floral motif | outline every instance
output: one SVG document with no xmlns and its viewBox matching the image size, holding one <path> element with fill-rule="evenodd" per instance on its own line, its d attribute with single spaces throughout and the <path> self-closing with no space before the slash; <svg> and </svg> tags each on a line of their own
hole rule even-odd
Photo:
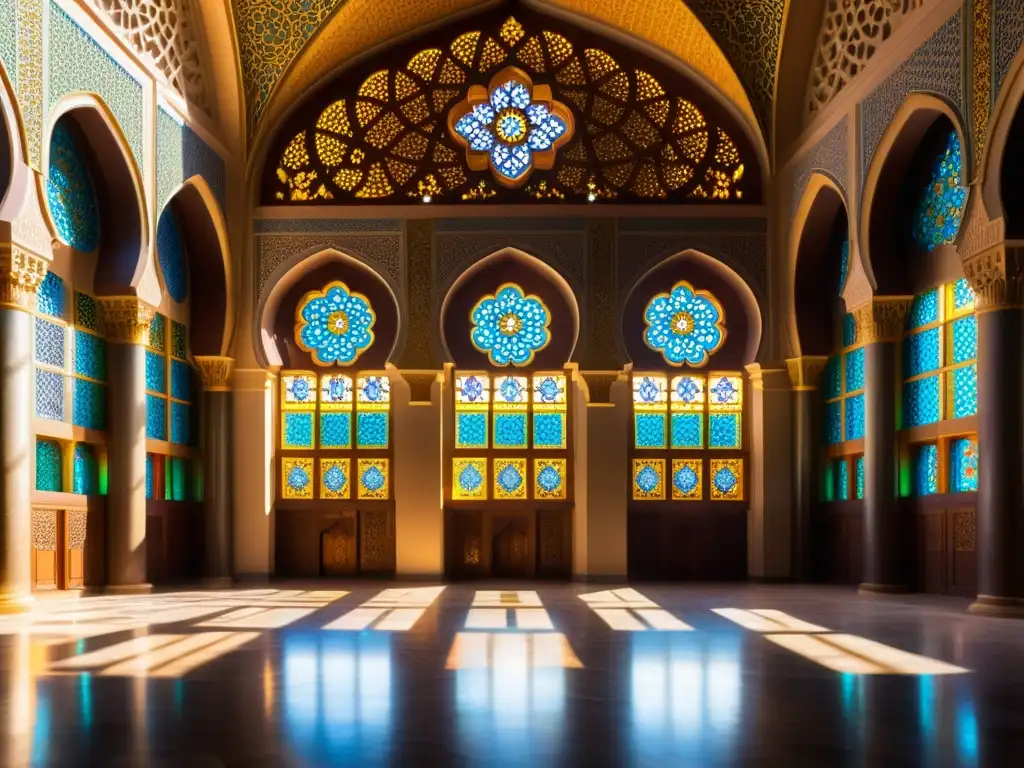
<svg viewBox="0 0 1024 768">
<path fill-rule="evenodd" d="M 505 402 L 510 403 L 520 402 L 523 395 L 523 388 L 518 379 L 513 376 L 507 376 L 502 381 L 499 387 L 499 391 L 502 398 Z"/>
<path fill-rule="evenodd" d="M 509 463 L 498 473 L 497 480 L 501 488 L 505 493 L 510 495 L 515 493 L 522 485 L 523 481 L 523 477 L 513 464 Z"/>
<path fill-rule="evenodd" d="M 738 481 L 734 472 L 729 467 L 723 467 L 716 472 L 714 476 L 714 483 L 717 490 L 723 494 L 730 494 L 736 486 Z"/>
<path fill-rule="evenodd" d="M 299 491 L 303 490 L 309 484 L 310 479 L 308 474 L 304 468 L 300 466 L 293 466 L 289 472 L 287 478 L 289 486 Z"/>
<path fill-rule="evenodd" d="M 533 360 L 535 352 L 545 348 L 550 341 L 550 312 L 541 299 L 534 295 L 526 295 L 521 287 L 512 283 L 506 283 L 499 287 L 494 295 L 483 296 L 473 308 L 470 315 L 472 323 L 471 340 L 476 350 L 488 354 L 491 364 L 498 366 L 528 366 Z"/>
<path fill-rule="evenodd" d="M 545 170 L 553 167 L 557 150 L 571 139 L 574 129 L 573 115 L 565 104 L 554 100 L 549 86 L 534 86 L 531 78 L 521 70 L 510 67 L 496 74 L 487 88 L 477 85 L 470 88 L 465 99 L 454 107 L 449 114 L 449 130 L 454 139 L 466 148 L 468 165 L 473 170 L 484 170 L 489 166 L 497 180 L 507 186 L 519 186 L 526 182 L 534 168 Z"/>
<path fill-rule="evenodd" d="M 657 402 L 661 393 L 661 389 L 655 380 L 650 377 L 644 377 L 637 388 L 637 393 L 641 401 L 645 403 L 653 403 Z"/>
<path fill-rule="evenodd" d="M 554 377 L 549 376 L 543 379 L 541 383 L 535 388 L 540 397 L 540 401 L 544 403 L 553 403 L 557 401 L 562 392 L 562 388 Z"/>
<path fill-rule="evenodd" d="M 326 488 L 333 493 L 339 493 L 344 488 L 347 481 L 346 475 L 343 469 L 335 463 L 324 474 L 323 481 Z"/>
<path fill-rule="evenodd" d="M 537 483 L 547 493 L 554 493 L 561 486 L 562 480 L 561 474 L 552 465 L 548 464 L 537 474 Z"/>
<path fill-rule="evenodd" d="M 386 482 L 386 478 L 382 471 L 376 466 L 371 466 L 364 471 L 362 478 L 362 483 L 365 488 L 372 492 L 380 491 L 384 486 Z"/>
<path fill-rule="evenodd" d="M 471 464 L 467 464 L 460 472 L 458 478 L 459 486 L 465 491 L 469 493 L 473 493 L 477 491 L 485 480 L 477 468 Z"/>
<path fill-rule="evenodd" d="M 675 485 L 679 492 L 684 496 L 689 496 L 694 493 L 699 482 L 699 478 L 695 470 L 688 465 L 684 465 L 675 472 L 673 479 Z"/>
<path fill-rule="evenodd" d="M 680 401 L 688 404 L 693 402 L 700 396 L 700 388 L 696 381 L 689 377 L 681 377 L 677 383 L 676 388 L 676 393 Z"/>
<path fill-rule="evenodd" d="M 368 299 L 359 293 L 351 292 L 346 284 L 339 281 L 330 282 L 322 291 L 312 291 L 305 296 L 296 313 L 296 339 L 300 348 L 313 354 L 313 361 L 322 366 L 353 364 L 374 341 L 373 326 L 375 322 L 375 314 Z"/>
<path fill-rule="evenodd" d="M 966 200 L 967 190 L 962 184 L 962 162 L 960 141 L 955 131 L 950 131 L 944 151 L 934 160 L 928 186 L 923 190 L 918 202 L 913 231 L 913 237 L 918 246 L 928 251 L 934 250 L 937 246 L 950 243 L 955 240 L 960 224 Z"/>
<path fill-rule="evenodd" d="M 476 402 L 483 394 L 483 384 L 476 376 L 470 376 L 465 381 L 462 388 L 462 393 L 468 402 Z"/>
<path fill-rule="evenodd" d="M 660 477 L 657 471 L 649 466 L 645 466 L 636 474 L 636 481 L 637 485 L 644 493 L 649 494 L 656 491 L 660 483 Z"/>
<path fill-rule="evenodd" d="M 644 312 L 644 318 L 647 328 L 644 334 L 645 343 L 652 349 L 659 351 L 670 365 L 700 367 L 704 366 L 712 354 L 718 350 L 725 341 L 726 333 L 723 309 L 711 293 L 704 291 L 695 291 L 689 283 L 682 281 L 674 286 L 670 293 L 658 294 L 651 299 Z"/>
<path fill-rule="evenodd" d="M 49 212 L 58 236 L 65 243 L 81 252 L 91 252 L 98 247 L 100 239 L 100 226 L 99 211 L 92 176 L 78 141 L 63 120 L 54 127 L 51 138 L 49 167 L 46 189 Z"/>
</svg>

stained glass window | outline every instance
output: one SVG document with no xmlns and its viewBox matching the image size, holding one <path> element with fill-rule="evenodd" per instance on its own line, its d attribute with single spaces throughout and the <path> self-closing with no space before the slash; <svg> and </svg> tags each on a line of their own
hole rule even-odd
<svg viewBox="0 0 1024 768">
<path fill-rule="evenodd" d="M 835 462 L 834 476 L 835 484 L 835 500 L 840 501 L 845 501 L 849 499 L 849 465 L 846 459 L 840 459 Z"/>
<path fill-rule="evenodd" d="M 518 500 L 527 498 L 527 460 L 523 458 L 514 458 L 496 457 L 493 461 L 493 499 L 498 500 Z"/>
<path fill-rule="evenodd" d="M 354 402 L 353 381 L 351 377 L 341 374 L 322 374 L 320 381 L 319 445 L 323 449 L 347 449 L 352 447 L 352 415 Z M 333 479 L 338 479 L 336 472 Z M 301 445 L 295 447 L 309 447 Z"/>
<path fill-rule="evenodd" d="M 181 445 L 193 445 L 197 437 L 195 423 L 195 374 L 187 360 L 187 330 L 185 326 L 158 313 L 151 324 L 146 352 L 147 428 L 147 437 L 154 440 L 167 441 Z"/>
<path fill-rule="evenodd" d="M 329 499 L 349 499 L 351 494 L 351 482 L 350 477 L 351 463 L 348 458 L 332 458 L 320 458 L 320 475 L 321 479 L 320 498 Z"/>
<path fill-rule="evenodd" d="M 907 320 L 907 334 L 904 347 L 903 425 L 908 428 L 976 414 L 977 410 L 977 332 L 974 294 L 965 278 L 954 283 L 930 290 L 916 296 Z"/>
<path fill-rule="evenodd" d="M 839 280 L 837 293 L 841 295 L 845 287 L 848 270 L 850 245 L 848 236 L 844 238 L 841 248 L 840 257 Z"/>
<path fill-rule="evenodd" d="M 660 79 L 657 61 L 637 67 L 637 53 L 608 40 L 599 49 L 572 43 L 573 29 L 519 6 L 515 18 L 499 15 L 475 30 L 437 35 L 431 45 L 397 61 L 389 59 L 360 80 L 344 80 L 342 88 L 325 89 L 315 102 L 316 114 L 299 114 L 284 127 L 277 149 L 278 163 L 268 165 L 267 202 L 358 202 L 539 200 L 571 203 L 609 199 L 678 202 L 689 200 L 743 200 L 747 158 L 741 145 L 703 109 L 703 99 L 680 90 L 675 79 Z"/>
<path fill-rule="evenodd" d="M 665 465 L 665 460 L 659 458 L 633 459 L 633 500 L 665 500 L 665 485 L 664 481 Z"/>
<path fill-rule="evenodd" d="M 351 291 L 345 283 L 335 280 L 320 290 L 307 293 L 300 303 L 296 312 L 295 338 L 299 347 L 312 354 L 314 363 L 323 366 L 340 365 L 345 366 L 353 364 L 373 343 L 376 315 L 368 298 L 362 294 Z"/>
<path fill-rule="evenodd" d="M 561 450 L 566 448 L 567 438 L 566 431 L 567 397 L 566 393 L 567 383 L 566 377 L 560 373 L 541 373 L 533 376 L 531 401 L 533 414 L 533 448 Z"/>
<path fill-rule="evenodd" d="M 385 449 L 389 444 L 390 396 L 390 382 L 385 376 L 369 376 L 358 378 L 356 388 L 356 443 L 358 448 L 366 448 Z"/>
<path fill-rule="evenodd" d="M 660 353 L 669 365 L 680 366 L 703 367 L 726 339 L 725 313 L 717 299 L 709 291 L 695 290 L 689 282 L 682 281 L 675 284 L 670 292 L 655 295 L 646 306 L 643 319 L 646 326 L 644 340 L 647 346 Z"/>
<path fill-rule="evenodd" d="M 57 442 L 52 440 L 36 439 L 36 480 L 35 484 L 36 490 L 59 492 L 63 491 L 63 467 L 61 445 Z"/>
<path fill-rule="evenodd" d="M 106 430 L 107 424 L 107 343 L 100 335 L 95 298 L 76 291 L 75 324 L 73 335 L 74 355 L 72 403 L 72 421 L 77 426 L 98 430 Z"/>
<path fill-rule="evenodd" d="M 458 457 L 452 460 L 452 498 L 456 500 L 471 499 L 487 499 L 487 459 Z"/>
<path fill-rule="evenodd" d="M 100 464 L 93 446 L 83 443 L 79 443 L 74 446 L 73 475 L 73 492 L 79 494 L 92 495 L 101 493 L 100 482 Z"/>
<path fill-rule="evenodd" d="M 633 376 L 634 425 L 634 443 L 637 449 L 663 449 L 667 447 L 667 417 L 668 407 L 667 378 L 659 375 Z"/>
<path fill-rule="evenodd" d="M 966 200 L 967 191 L 963 183 L 962 151 L 956 131 L 950 131 L 943 150 L 932 162 L 930 177 L 926 186 L 920 193 L 914 215 L 913 238 L 918 247 L 930 252 L 940 245 L 954 242 L 959 228 Z"/>
<path fill-rule="evenodd" d="M 365 459 L 360 458 L 357 462 L 358 494 L 358 499 L 375 499 L 379 500 L 389 498 L 390 475 L 389 470 L 389 460 L 385 458 Z"/>
<path fill-rule="evenodd" d="M 281 445 L 282 449 L 309 449 L 314 447 L 314 418 L 316 409 L 317 377 L 312 374 L 289 372 L 281 377 L 281 400 L 282 404 Z"/>
<path fill-rule="evenodd" d="M 702 498 L 703 485 L 702 481 L 703 461 L 699 459 L 672 459 L 672 499 L 677 500 L 698 500 Z"/>
<path fill-rule="evenodd" d="M 313 498 L 313 459 L 304 457 L 286 457 L 281 461 L 282 471 L 282 497 L 286 499 L 299 499 L 308 500 Z"/>
<path fill-rule="evenodd" d="M 525 376 L 501 375 L 494 379 L 493 412 L 493 423 L 494 445 L 495 449 L 522 449 L 527 447 L 527 428 L 529 392 L 528 380 Z"/>
<path fill-rule="evenodd" d="M 671 418 L 671 447 L 699 449 L 704 447 L 705 378 L 701 376 L 686 375 L 673 378 L 671 382 L 670 396 Z"/>
<path fill-rule="evenodd" d="M 950 451 L 951 455 L 949 476 L 950 480 L 950 492 L 976 492 L 978 488 L 978 456 L 977 443 L 974 439 L 960 438 L 952 441 Z"/>
<path fill-rule="evenodd" d="M 178 221 L 171 207 L 167 206 L 161 214 L 157 229 L 157 255 L 163 281 L 168 293 L 174 301 L 180 303 L 185 301 L 188 295 L 188 275 L 185 240 Z"/>
<path fill-rule="evenodd" d="M 507 283 L 498 287 L 494 294 L 482 296 L 470 312 L 471 327 L 470 338 L 473 345 L 480 352 L 488 355 L 490 364 L 498 367 L 513 366 L 519 367 L 531 365 L 536 353 L 548 345 L 552 337 L 550 328 L 551 312 L 539 296 L 528 294 L 517 284 Z"/>
<path fill-rule="evenodd" d="M 74 130 L 65 120 L 61 120 L 54 126 L 50 142 L 48 177 L 46 185 L 48 207 L 54 227 L 61 241 L 81 252 L 92 252 L 98 247 L 100 239 L 100 219 L 93 179 L 79 139 Z"/>
<path fill-rule="evenodd" d="M 827 446 L 864 438 L 865 418 L 865 351 L 863 346 L 857 346 L 856 326 L 852 313 L 844 316 L 842 328 L 842 346 L 840 351 L 829 358 L 823 373 L 822 387 L 824 396 L 824 417 L 821 423 L 823 441 Z"/>
<path fill-rule="evenodd" d="M 864 497 L 865 477 L 864 456 L 858 456 L 855 460 L 855 498 L 861 501 Z"/>
<path fill-rule="evenodd" d="M 457 377 L 455 390 L 456 406 L 455 441 L 458 448 L 476 448 L 485 449 L 489 447 L 488 431 L 489 425 L 490 379 L 486 374 L 472 374 Z"/>
<path fill-rule="evenodd" d="M 710 499 L 715 500 L 741 500 L 743 496 L 743 459 L 711 459 L 709 468 L 710 481 Z"/>
<path fill-rule="evenodd" d="M 37 310 L 39 314 L 60 319 L 66 319 L 65 300 L 65 285 L 63 279 L 48 270 L 38 290 L 37 299 Z"/>
<path fill-rule="evenodd" d="M 915 491 L 917 496 L 923 496 L 938 493 L 938 450 L 935 444 L 921 445 L 917 450 L 915 462 Z"/>
<path fill-rule="evenodd" d="M 562 500 L 566 498 L 567 467 L 567 460 L 562 458 L 536 458 L 534 462 L 534 498 L 540 500 Z"/>
</svg>

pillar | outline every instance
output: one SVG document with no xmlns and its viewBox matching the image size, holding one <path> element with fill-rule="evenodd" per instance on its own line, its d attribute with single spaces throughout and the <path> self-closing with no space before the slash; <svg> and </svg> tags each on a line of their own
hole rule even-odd
<svg viewBox="0 0 1024 768">
<path fill-rule="evenodd" d="M 232 429 L 231 477 L 233 485 L 233 567 L 236 580 L 263 582 L 268 581 L 273 571 L 273 533 L 276 484 L 278 480 L 274 449 L 276 409 L 278 393 L 278 371 L 259 368 L 245 369 L 236 368 L 234 374 L 234 393 Z"/>
<path fill-rule="evenodd" d="M 786 360 L 793 392 L 792 411 L 793 467 L 793 526 L 791 543 L 793 554 L 793 577 L 801 581 L 809 581 L 813 576 L 812 541 L 811 537 L 812 527 L 811 519 L 818 495 L 818 486 L 820 479 L 818 454 L 821 449 L 819 422 L 821 408 L 819 378 L 828 358 L 824 356 L 804 356 Z"/>
<path fill-rule="evenodd" d="M 118 593 L 148 592 L 153 586 L 147 582 L 146 530 L 146 416 L 145 345 L 155 310 L 134 296 L 99 298 L 102 327 L 108 342 L 109 409 L 108 458 L 109 474 L 106 525 L 107 591 Z"/>
<path fill-rule="evenodd" d="M 442 470 L 442 372 L 430 370 L 399 371 L 389 368 L 389 375 L 392 381 L 392 398 L 394 441 L 394 469 L 392 475 L 395 504 L 395 549 L 397 578 L 430 579 L 442 578 L 444 571 L 444 530 Z M 408 401 L 398 395 L 400 383 L 407 385 L 409 393 Z"/>
<path fill-rule="evenodd" d="M 630 422 L 632 405 L 629 377 L 620 371 L 585 371 L 576 376 L 574 462 L 575 500 L 573 522 L 573 576 L 578 580 L 620 582 L 628 576 L 628 501 L 631 485 L 628 457 L 628 441 L 632 433 Z"/>
<path fill-rule="evenodd" d="M 978 356 L 977 360 L 979 469 L 979 487 L 977 497 L 977 534 L 978 596 L 969 611 L 976 614 L 1024 618 L 1024 422 L 1024 364 L 1021 351 L 1024 347 L 1024 242 L 1012 243 L 1003 241 L 965 260 L 965 271 L 977 294 Z"/>
<path fill-rule="evenodd" d="M 853 310 L 858 343 L 865 343 L 865 478 L 863 532 L 863 569 L 861 591 L 887 593 L 904 592 L 908 590 L 907 545 L 903 538 L 903 523 L 898 502 L 897 467 L 897 394 L 900 388 L 898 356 L 906 318 L 912 297 L 877 297 Z"/>
<path fill-rule="evenodd" d="M 46 273 L 46 260 L 9 243 L 0 244 L 0 613 L 16 612 L 26 609 L 31 602 L 31 498 L 34 473 L 34 436 L 32 422 L 34 411 L 34 382 L 33 311 L 36 293 Z"/>
<path fill-rule="evenodd" d="M 216 356 L 195 356 L 202 383 L 200 425 L 200 446 L 203 464 L 204 539 L 203 578 L 207 586 L 224 588 L 231 586 L 233 573 L 232 560 L 233 535 L 231 490 L 232 486 L 231 466 L 232 444 L 232 397 L 231 384 L 235 361 L 231 358 Z"/>
<path fill-rule="evenodd" d="M 756 362 L 745 367 L 750 381 L 750 406 L 747 410 L 751 421 L 750 428 L 749 465 L 747 470 L 749 507 L 748 514 L 748 574 L 752 579 L 770 581 L 790 580 L 793 576 L 792 429 L 792 394 L 788 371 L 782 367 L 765 368 Z"/>
</svg>

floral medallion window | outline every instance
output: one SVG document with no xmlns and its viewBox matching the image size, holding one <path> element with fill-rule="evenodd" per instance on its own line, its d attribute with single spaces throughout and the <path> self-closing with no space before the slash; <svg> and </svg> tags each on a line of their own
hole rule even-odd
<svg viewBox="0 0 1024 768">
<path fill-rule="evenodd" d="M 477 350 L 488 355 L 490 363 L 497 367 L 512 366 L 523 367 L 531 364 L 537 351 L 544 349 L 551 341 L 550 320 L 550 310 L 538 296 L 526 294 L 518 284 L 507 283 L 498 287 L 494 294 L 483 296 L 471 310 L 471 342 Z"/>
<path fill-rule="evenodd" d="M 300 348 L 312 354 L 314 363 L 321 366 L 352 365 L 374 342 L 373 328 L 376 317 L 370 302 L 364 295 L 350 291 L 345 283 L 336 281 L 330 283 L 321 290 L 308 293 L 300 303 L 296 312 L 295 338 Z"/>
<path fill-rule="evenodd" d="M 647 327 L 644 333 L 644 342 L 652 349 L 661 353 L 667 363 L 673 366 L 703 367 L 724 342 L 726 337 L 725 314 L 716 298 L 709 291 L 697 291 L 688 282 L 682 281 L 673 286 L 671 292 L 655 295 L 644 310 L 644 321 Z"/>
<path fill-rule="evenodd" d="M 562 372 L 536 372 L 530 376 L 474 372 L 455 374 L 455 436 L 452 455 L 451 498 L 456 501 L 489 500 L 499 501 L 532 499 L 546 501 L 560 501 L 568 498 L 568 379 Z"/>
</svg>

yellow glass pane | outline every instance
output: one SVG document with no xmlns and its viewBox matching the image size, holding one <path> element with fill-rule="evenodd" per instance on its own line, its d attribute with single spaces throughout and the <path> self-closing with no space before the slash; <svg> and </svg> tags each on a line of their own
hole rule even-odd
<svg viewBox="0 0 1024 768">
<path fill-rule="evenodd" d="M 282 458 L 282 475 L 281 479 L 282 497 L 286 499 L 313 499 L 313 458 Z"/>
<path fill-rule="evenodd" d="M 534 459 L 534 498 L 540 500 L 562 500 L 566 498 L 567 471 L 567 463 L 565 459 Z"/>
<path fill-rule="evenodd" d="M 634 459 L 632 473 L 632 496 L 634 500 L 665 500 L 665 484 L 664 479 L 665 459 Z"/>
<path fill-rule="evenodd" d="M 498 500 L 518 500 L 527 498 L 527 459 L 515 459 L 495 458 L 494 462 L 493 483 L 493 499 Z"/>
<path fill-rule="evenodd" d="M 357 463 L 358 487 L 358 499 L 389 499 L 389 459 L 359 459 Z"/>
<path fill-rule="evenodd" d="M 346 458 L 330 458 L 328 459 L 320 459 L 320 498 L 327 499 L 348 499 L 350 495 L 350 471 L 351 461 Z"/>
<path fill-rule="evenodd" d="M 487 460 L 483 458 L 453 458 L 452 463 L 452 499 L 457 500 L 483 500 L 487 498 Z"/>
<path fill-rule="evenodd" d="M 703 463 L 701 459 L 672 459 L 672 500 L 700 500 L 702 496 L 702 473 Z"/>
<path fill-rule="evenodd" d="M 710 496 L 712 500 L 743 500 L 743 459 L 711 459 L 710 464 Z"/>
</svg>

